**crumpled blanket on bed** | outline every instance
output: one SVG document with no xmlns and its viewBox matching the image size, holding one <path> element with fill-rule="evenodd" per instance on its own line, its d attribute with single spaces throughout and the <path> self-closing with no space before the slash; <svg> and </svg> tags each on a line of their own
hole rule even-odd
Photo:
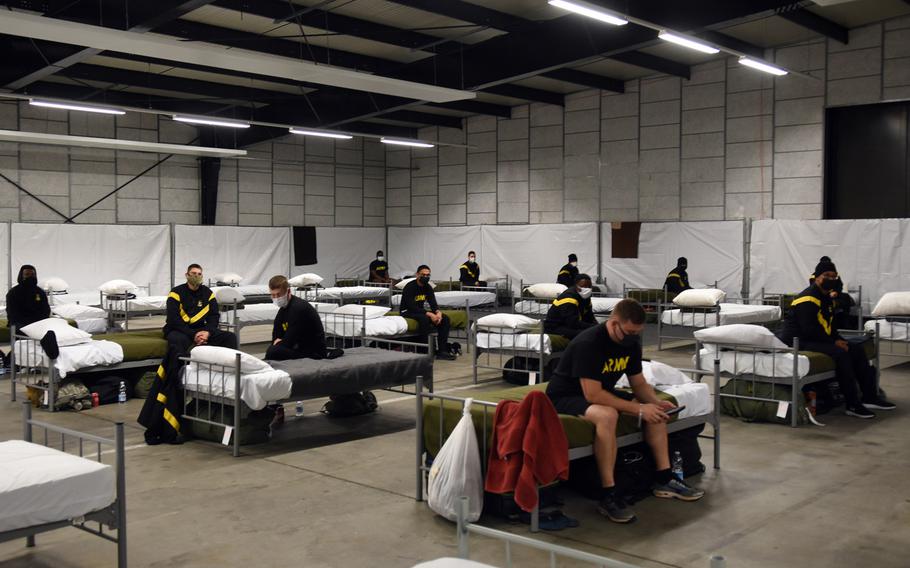
<svg viewBox="0 0 910 568">
<path fill-rule="evenodd" d="M 84 368 L 101 365 L 114 365 L 120 363 L 124 360 L 123 349 L 119 344 L 104 340 L 94 340 L 85 343 L 68 346 L 60 347 L 60 353 L 55 362 L 55 366 L 61 378 L 65 378 L 68 374 Z M 37 367 L 45 367 L 49 364 L 47 357 L 38 340 L 18 340 L 15 344 L 15 350 L 16 364 L 20 366 Z"/>
<path fill-rule="evenodd" d="M 291 393 L 291 378 L 285 371 L 270 369 L 254 373 L 241 374 L 241 400 L 253 410 L 260 410 L 265 407 L 268 402 L 288 399 Z M 198 365 L 194 361 L 185 367 L 183 380 L 184 388 L 189 392 L 198 392 L 232 399 L 235 395 L 235 376 L 231 373 L 218 372 L 206 365 Z"/>
</svg>

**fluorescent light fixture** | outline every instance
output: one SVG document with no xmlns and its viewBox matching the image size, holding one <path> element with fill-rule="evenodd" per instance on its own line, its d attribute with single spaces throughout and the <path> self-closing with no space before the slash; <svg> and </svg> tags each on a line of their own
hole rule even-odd
<svg viewBox="0 0 910 568">
<path fill-rule="evenodd" d="M 697 51 L 708 54 L 715 54 L 720 53 L 718 49 L 711 46 L 688 38 L 680 35 L 665 31 L 661 31 L 658 36 L 662 40 L 676 44 Z"/>
<path fill-rule="evenodd" d="M 40 133 L 21 131 L 0 130 L 0 141 L 75 147 L 83 147 L 157 153 L 162 154 L 177 154 L 209 157 L 236 158 L 247 156 L 247 151 L 221 148 L 174 144 L 143 142 L 139 141 L 92 137 Z"/>
<path fill-rule="evenodd" d="M 198 117 L 190 117 L 177 115 L 173 115 L 173 120 L 186 123 L 206 125 L 227 127 L 236 128 L 249 128 L 250 124 L 242 122 L 238 122 L 219 119 L 213 119 Z"/>
<path fill-rule="evenodd" d="M 613 25 L 619 26 L 627 24 L 628 20 L 612 14 L 599 7 L 593 6 L 584 2 L 563 0 L 547 0 L 550 5 Z"/>
<path fill-rule="evenodd" d="M 779 76 L 787 75 L 788 71 L 764 62 L 746 57 L 742 57 L 738 60 L 740 64 L 774 75 Z"/>
<path fill-rule="evenodd" d="M 431 148 L 435 146 L 429 143 L 414 141 L 404 140 L 385 138 L 381 138 L 381 142 L 385 144 L 397 145 L 414 147 L 425 148 Z"/>
<path fill-rule="evenodd" d="M 29 104 L 34 106 L 59 109 L 77 111 L 91 112 L 104 114 L 117 115 L 124 115 L 125 111 L 117 109 L 101 107 L 70 103 L 49 101 L 30 99 Z"/>
<path fill-rule="evenodd" d="M 323 131 L 319 131 L 299 129 L 291 127 L 288 132 L 295 134 L 309 136 L 338 139 L 348 140 L 353 138 L 353 136 L 346 134 L 336 133 Z"/>
</svg>

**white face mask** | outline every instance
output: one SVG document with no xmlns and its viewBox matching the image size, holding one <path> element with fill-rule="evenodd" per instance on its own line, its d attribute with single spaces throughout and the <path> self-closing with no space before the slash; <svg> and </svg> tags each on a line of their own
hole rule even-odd
<svg viewBox="0 0 910 568">
<path fill-rule="evenodd" d="M 289 300 L 288 296 L 283 296 L 278 298 L 272 298 L 272 303 L 281 309 L 287 307 Z"/>
<path fill-rule="evenodd" d="M 468 258 L 469 262 L 475 262 L 476 258 L 477 257 L 471 256 Z"/>
<path fill-rule="evenodd" d="M 582 288 L 578 290 L 578 292 L 582 299 L 587 299 L 591 297 L 593 290 L 592 288 Z"/>
<path fill-rule="evenodd" d="M 381 255 L 377 257 L 377 260 L 380 261 L 380 262 L 385 260 L 385 257 Z"/>
<path fill-rule="evenodd" d="M 577 262 L 573 262 L 575 261 L 569 263 L 572 267 L 576 267 L 577 266 Z"/>
</svg>

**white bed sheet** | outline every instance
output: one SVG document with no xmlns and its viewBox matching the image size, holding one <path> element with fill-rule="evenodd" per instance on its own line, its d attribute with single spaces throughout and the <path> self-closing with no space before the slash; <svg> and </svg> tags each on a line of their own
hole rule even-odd
<svg viewBox="0 0 910 568">
<path fill-rule="evenodd" d="M 122 362 L 124 358 L 122 347 L 116 343 L 104 340 L 93 340 L 82 344 L 60 347 L 60 353 L 55 362 L 55 366 L 61 378 L 65 378 L 68 374 L 84 368 L 101 365 L 114 365 Z M 47 356 L 37 340 L 18 340 L 15 344 L 16 365 L 34 367 L 48 367 L 48 361 Z"/>
<path fill-rule="evenodd" d="M 108 507 L 115 499 L 115 473 L 110 466 L 36 444 L 18 440 L 0 442 L 0 462 L 3 466 L 0 470 L 0 532 L 74 518 Z"/>
<path fill-rule="evenodd" d="M 85 319 L 76 319 L 77 328 L 91 334 L 100 334 L 108 332 L 108 322 L 107 318 L 85 318 Z"/>
<path fill-rule="evenodd" d="M 472 307 L 496 303 L 496 294 L 492 292 L 476 291 L 444 291 L 435 293 L 437 304 L 442 308 L 463 308 L 467 304 Z M 392 296 L 392 306 L 399 306 L 401 299 L 401 294 Z"/>
<path fill-rule="evenodd" d="M 388 288 L 365 286 L 353 286 L 351 287 L 336 287 L 322 288 L 315 292 L 315 298 L 317 301 L 322 299 L 335 300 L 342 299 L 346 300 L 382 298 L 389 296 L 390 291 Z M 306 299 L 314 298 L 314 293 L 310 290 L 306 295 Z"/>
<path fill-rule="evenodd" d="M 49 296 L 49 302 L 52 306 L 56 304 L 77 304 L 97 307 L 101 305 L 101 299 L 100 292 L 95 291 L 70 292 L 63 294 L 55 294 Z"/>
<path fill-rule="evenodd" d="M 106 318 L 107 314 L 105 310 L 101 308 L 77 304 L 63 304 L 50 306 L 53 315 L 67 319 L 80 320 L 85 319 Z"/>
<path fill-rule="evenodd" d="M 375 337 L 392 337 L 406 334 L 408 329 L 407 322 L 402 316 L 383 316 L 366 320 L 366 329 L 362 330 L 364 319 L 360 317 L 322 314 L 323 325 L 326 333 L 330 335 L 349 337 L 364 335 Z"/>
<path fill-rule="evenodd" d="M 251 284 L 245 285 L 241 284 L 241 285 L 231 287 L 229 286 L 213 286 L 209 289 L 216 293 L 219 289 L 227 288 L 231 288 L 241 293 L 244 297 L 255 296 L 270 296 L 270 291 L 267 284 Z"/>
<path fill-rule="evenodd" d="M 292 384 L 290 376 L 284 371 L 272 369 L 265 371 L 241 375 L 241 400 L 253 410 L 259 410 L 265 407 L 268 402 L 284 400 L 290 396 Z M 183 380 L 185 390 L 189 392 L 199 392 L 227 398 L 233 398 L 235 394 L 235 378 L 233 374 L 211 371 L 208 366 L 199 367 L 195 362 L 191 362 L 185 369 Z"/>
<path fill-rule="evenodd" d="M 721 372 L 737 375 L 742 374 L 755 374 L 759 376 L 781 378 L 788 378 L 793 376 L 793 353 L 760 353 L 729 351 L 721 351 L 720 368 Z M 714 349 L 702 349 L 699 353 L 701 368 L 706 369 L 714 368 Z M 805 377 L 809 373 L 810 363 L 808 358 L 802 355 L 798 355 L 797 367 L 799 378 Z"/>
<path fill-rule="evenodd" d="M 781 316 L 780 306 L 738 304 L 734 303 L 720 303 L 720 325 L 737 324 L 753 324 L 778 320 Z M 661 312 L 661 320 L 663 324 L 669 325 L 704 328 L 708 327 L 716 327 L 717 317 L 715 313 L 697 312 L 684 312 L 678 309 L 671 309 Z"/>
<path fill-rule="evenodd" d="M 523 300 L 515 303 L 515 313 L 530 315 L 546 315 L 553 302 L 540 302 L 532 300 Z M 615 305 L 623 298 L 613 297 L 591 297 L 592 309 L 595 315 L 599 314 L 604 315 L 611 313 Z"/>
<path fill-rule="evenodd" d="M 222 321 L 226 323 L 233 324 L 235 319 L 235 313 L 238 320 L 244 324 L 256 324 L 269 323 L 273 322 L 280 308 L 271 303 L 266 304 L 252 304 L 236 311 L 232 310 L 221 314 Z"/>
<path fill-rule="evenodd" d="M 910 322 L 892 322 L 883 319 L 879 320 L 870 320 L 864 323 L 864 328 L 866 331 L 875 332 L 877 322 L 879 325 L 879 331 L 880 339 L 894 341 L 906 342 L 910 340 Z"/>
<path fill-rule="evenodd" d="M 496 333 L 476 332 L 475 334 L 477 347 L 484 349 L 501 349 L 521 351 L 525 351 L 533 353 L 540 353 L 541 343 L 541 335 L 537 333 L 502 334 Z M 543 351 L 544 355 L 552 354 L 551 343 L 548 335 L 543 334 Z"/>
<path fill-rule="evenodd" d="M 709 414 L 713 411 L 713 398 L 708 384 L 696 382 L 687 377 L 684 384 L 663 384 L 651 373 L 649 361 L 643 361 L 643 373 L 648 384 L 675 397 L 679 406 L 686 406 L 679 413 L 679 418 L 684 418 Z M 629 387 L 628 378 L 624 375 L 617 383 L 617 388 L 625 388 Z"/>
<path fill-rule="evenodd" d="M 108 309 L 119 311 L 124 311 L 128 308 L 129 312 L 138 314 L 144 312 L 162 311 L 166 309 L 166 305 L 168 296 L 137 296 L 136 298 L 125 300 L 106 300 L 105 304 Z"/>
</svg>

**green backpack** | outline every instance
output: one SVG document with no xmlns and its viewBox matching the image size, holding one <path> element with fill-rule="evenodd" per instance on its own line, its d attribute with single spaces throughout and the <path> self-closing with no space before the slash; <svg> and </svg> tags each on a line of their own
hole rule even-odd
<svg viewBox="0 0 910 568">
<path fill-rule="evenodd" d="M 721 410 L 724 414 L 738 418 L 746 422 L 766 422 L 790 425 L 791 421 L 791 414 L 795 409 L 797 413 L 797 424 L 802 425 L 808 423 L 805 407 L 801 404 L 803 396 L 799 396 L 799 403 L 796 409 L 789 405 L 786 416 L 782 418 L 777 416 L 778 404 L 773 402 L 725 397 L 721 396 Z M 753 396 L 791 402 L 792 387 L 785 385 L 775 385 L 770 383 L 731 379 L 720 389 L 721 394 L 733 394 L 743 396 Z"/>
<path fill-rule="evenodd" d="M 72 409 L 78 411 L 92 406 L 92 397 L 88 388 L 79 379 L 70 379 L 62 382 L 57 391 L 54 406 L 56 410 Z"/>
</svg>

